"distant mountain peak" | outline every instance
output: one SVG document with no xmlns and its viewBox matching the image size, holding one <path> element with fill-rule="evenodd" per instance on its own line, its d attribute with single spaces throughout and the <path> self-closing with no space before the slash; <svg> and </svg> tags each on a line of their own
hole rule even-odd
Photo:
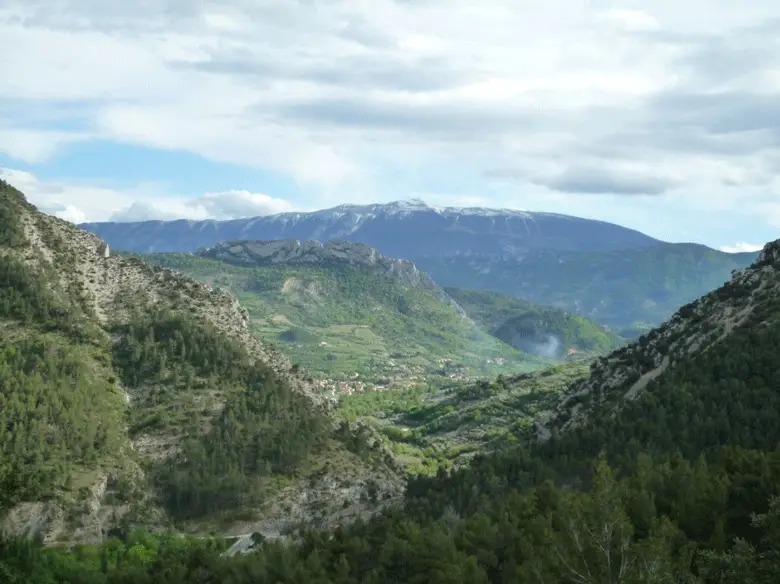
<svg viewBox="0 0 780 584">
<path fill-rule="evenodd" d="M 381 203 L 376 203 L 367 205 L 349 204 L 343 204 L 332 208 L 310 212 L 310 214 L 327 214 L 335 212 L 346 213 L 354 213 L 364 215 L 391 215 L 400 213 L 431 212 L 448 216 L 468 215 L 477 216 L 499 216 L 504 215 L 514 217 L 522 217 L 526 219 L 532 219 L 536 216 L 545 216 L 574 219 L 578 218 L 553 213 L 535 212 L 514 209 L 490 207 L 456 206 L 441 206 L 431 205 L 420 198 L 411 198 Z M 303 213 L 296 213 L 297 218 Z"/>
<path fill-rule="evenodd" d="M 363 205 L 346 204 L 311 212 L 289 212 L 270 216 L 226 221 L 189 221 L 84 224 L 82 227 L 103 237 L 114 249 L 139 252 L 191 252 L 220 242 L 238 240 L 347 240 L 366 244 L 391 257 L 400 257 L 418 261 L 423 258 L 450 257 L 465 254 L 499 257 L 522 254 L 533 249 L 580 251 L 608 251 L 651 246 L 661 242 L 635 230 L 604 222 L 546 213 L 476 207 L 435 207 L 418 198 Z"/>
<path fill-rule="evenodd" d="M 492 290 L 582 314 L 624 330 L 639 324 L 656 324 L 678 307 L 727 280 L 732 269 L 746 266 L 758 254 L 728 254 L 700 246 L 667 244 L 635 230 L 607 222 L 550 213 L 476 207 L 436 207 L 414 198 L 385 203 L 346 204 L 312 212 L 292 212 L 264 217 L 227 221 L 84 224 L 83 228 L 102 237 L 116 250 L 145 253 L 188 252 L 212 247 L 221 242 L 287 240 L 328 242 L 334 240 L 368 245 L 388 258 L 407 258 L 440 285 L 471 289 Z"/>
<path fill-rule="evenodd" d="M 404 211 L 418 211 L 437 210 L 436 208 L 429 205 L 423 200 L 420 198 L 413 198 L 391 202 L 386 205 L 388 208 L 401 210 Z"/>
</svg>

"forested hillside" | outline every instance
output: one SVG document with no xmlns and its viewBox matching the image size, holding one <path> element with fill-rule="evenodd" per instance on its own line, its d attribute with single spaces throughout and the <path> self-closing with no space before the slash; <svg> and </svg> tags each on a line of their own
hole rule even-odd
<svg viewBox="0 0 780 584">
<path fill-rule="evenodd" d="M 134 258 L 114 257 L 99 239 L 67 223 L 39 213 L 18 191 L 0 182 L 0 429 L 0 529 L 8 534 L 35 536 L 46 543 L 102 541 L 108 533 L 138 525 L 159 529 L 267 529 L 271 535 L 300 520 L 328 522 L 333 516 L 369 512 L 371 505 L 353 498 L 369 489 L 390 496 L 400 487 L 391 454 L 371 447 L 371 435 L 337 427 L 328 407 L 302 371 L 297 373 L 281 355 L 256 341 L 249 331 L 246 313 L 232 297 L 167 270 L 150 267 Z M 337 483 L 327 463 L 339 465 Z M 304 484 L 308 498 L 299 499 Z"/>
<path fill-rule="evenodd" d="M 430 582 L 645 583 L 768 584 L 776 582 L 780 567 L 780 462 L 777 384 L 780 311 L 776 291 L 780 270 L 780 242 L 769 245 L 755 264 L 720 290 L 679 312 L 670 324 L 593 366 L 590 379 L 571 386 L 571 396 L 590 386 L 575 417 L 570 400 L 547 425 L 550 434 L 537 441 L 529 427 L 518 431 L 518 445 L 476 458 L 468 468 L 410 481 L 405 504 L 367 522 L 339 528 L 330 534 L 305 530 L 294 545 L 258 541 L 255 552 L 244 557 L 219 556 L 226 544 L 151 538 L 138 534 L 66 555 L 13 541 L 5 543 L 3 570 L 18 582 L 54 574 L 73 582 Z M 656 357 L 668 364 L 637 390 L 637 372 L 657 370 Z"/>
<path fill-rule="evenodd" d="M 467 290 L 449 287 L 444 289 L 466 312 L 478 325 L 500 340 L 519 349 L 530 351 L 556 358 L 560 358 L 575 354 L 579 356 L 592 356 L 605 354 L 623 344 L 624 340 L 609 329 L 586 317 L 495 292 Z"/>
<path fill-rule="evenodd" d="M 537 249 L 521 254 L 496 257 L 467 254 L 444 258 L 420 258 L 416 264 L 442 286 L 453 286 L 475 290 L 489 290 L 585 316 L 607 325 L 619 334 L 631 337 L 661 324 L 681 306 L 720 286 L 729 279 L 732 271 L 743 268 L 755 260 L 756 253 L 729 254 L 696 244 L 659 243 L 653 245 L 600 251 Z"/>
</svg>

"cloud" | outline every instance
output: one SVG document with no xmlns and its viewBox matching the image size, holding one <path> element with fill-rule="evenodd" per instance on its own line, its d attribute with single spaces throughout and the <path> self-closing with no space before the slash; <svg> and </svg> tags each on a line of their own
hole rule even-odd
<svg viewBox="0 0 780 584">
<path fill-rule="evenodd" d="M 177 219 L 181 218 L 226 220 L 269 215 L 296 210 L 289 202 L 266 195 L 244 191 L 229 191 L 220 193 L 210 193 L 195 199 L 182 201 L 159 200 L 152 202 L 136 202 L 110 216 L 111 221 L 135 221 Z"/>
<path fill-rule="evenodd" d="M 752 244 L 745 242 L 738 242 L 732 246 L 724 246 L 720 247 L 720 251 L 728 253 L 734 253 L 753 252 L 760 251 L 764 246 L 762 245 Z"/>
<path fill-rule="evenodd" d="M 133 189 L 122 190 L 82 184 L 65 184 L 40 180 L 32 173 L 10 169 L 0 168 L 0 177 L 24 193 L 30 202 L 36 205 L 41 211 L 75 223 L 110 220 L 115 221 L 167 220 L 180 218 L 197 220 L 210 219 L 224 220 L 275 214 L 296 209 L 290 202 L 264 194 L 237 190 L 206 194 L 192 198 L 176 197 L 168 193 L 156 192 L 153 188 L 141 186 Z"/>
<path fill-rule="evenodd" d="M 572 167 L 559 174 L 545 179 L 534 179 L 535 183 L 545 186 L 549 189 L 566 193 L 608 194 L 627 195 L 660 195 L 677 186 L 676 182 L 671 179 L 653 175 L 649 173 L 626 171 L 621 172 L 605 168 Z"/>
<path fill-rule="evenodd" d="M 658 21 L 651 15 L 645 12 L 635 10 L 613 9 L 606 12 L 605 17 L 608 19 L 629 30 L 651 30 L 656 29 L 659 25 Z"/>
<path fill-rule="evenodd" d="M 4 128 L 0 125 L 0 154 L 5 154 L 14 159 L 30 163 L 39 163 L 47 160 L 66 145 L 85 139 L 85 137 L 76 133 L 49 131 L 37 131 L 15 128 Z"/>
<path fill-rule="evenodd" d="M 421 55 L 399 58 L 395 56 L 363 54 L 347 56 L 335 62 L 326 60 L 291 65 L 271 58 L 263 53 L 240 52 L 236 54 L 217 55 L 198 61 L 188 59 L 171 63 L 172 67 L 225 75 L 248 76 L 258 80 L 273 78 L 290 82 L 305 82 L 321 84 L 325 87 L 339 87 L 348 86 L 354 89 L 385 90 L 418 92 L 450 89 L 461 85 L 471 77 L 478 78 L 473 71 L 455 66 L 443 56 L 429 55 L 422 51 Z M 424 38 L 415 42 L 419 45 L 435 42 Z"/>
</svg>

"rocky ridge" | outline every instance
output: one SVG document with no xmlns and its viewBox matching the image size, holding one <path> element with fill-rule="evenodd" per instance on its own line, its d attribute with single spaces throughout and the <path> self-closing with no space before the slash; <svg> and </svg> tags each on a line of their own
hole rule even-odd
<svg viewBox="0 0 780 584">
<path fill-rule="evenodd" d="M 411 261 L 386 257 L 368 245 L 344 240 L 332 240 L 324 243 L 314 240 L 302 241 L 289 239 L 266 241 L 234 241 L 221 243 L 198 251 L 196 255 L 242 266 L 295 265 L 316 265 L 326 267 L 332 265 L 343 265 L 370 269 L 396 278 L 406 287 L 426 290 L 439 299 L 446 302 L 456 309 L 461 316 L 466 317 L 465 312 L 453 299 Z"/>
<path fill-rule="evenodd" d="M 535 426 L 539 437 L 544 440 L 550 437 L 553 430 L 563 431 L 583 424 L 595 408 L 606 407 L 616 409 L 627 400 L 636 400 L 652 381 L 691 356 L 705 352 L 742 328 L 763 326 L 773 314 L 771 303 L 780 296 L 780 239 L 765 246 L 754 263 L 745 269 L 733 271 L 731 280 L 716 290 L 682 307 L 664 324 L 642 336 L 638 340 L 590 363 L 590 376 L 568 388 L 564 397 L 554 410 L 537 418 Z"/>
<path fill-rule="evenodd" d="M 57 270 L 63 289 L 83 289 L 82 301 L 88 314 L 94 314 L 102 325 L 123 320 L 121 295 L 144 294 L 153 305 L 164 299 L 177 301 L 190 307 L 190 311 L 211 324 L 227 336 L 240 342 L 247 348 L 251 356 L 270 366 L 276 373 L 292 383 L 295 388 L 304 393 L 316 403 L 325 404 L 319 393 L 314 391 L 304 371 L 293 371 L 290 363 L 281 353 L 263 344 L 249 334 L 247 312 L 232 295 L 165 268 L 149 265 L 135 258 L 111 254 L 108 245 L 98 237 L 65 221 L 41 213 L 32 205 L 19 201 L 20 216 L 29 245 L 24 252 L 27 261 L 69 268 Z M 10 253 L 0 247 L 0 254 Z"/>
</svg>

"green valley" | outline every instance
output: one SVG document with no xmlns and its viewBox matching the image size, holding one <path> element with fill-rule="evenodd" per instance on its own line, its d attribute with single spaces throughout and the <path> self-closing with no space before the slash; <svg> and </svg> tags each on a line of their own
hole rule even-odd
<svg viewBox="0 0 780 584">
<path fill-rule="evenodd" d="M 263 342 L 275 344 L 296 363 L 319 378 L 341 381 L 343 387 L 363 387 L 363 383 L 384 387 L 404 387 L 440 381 L 464 380 L 535 369 L 550 361 L 518 350 L 489 335 L 432 290 L 405 284 L 395 276 L 365 267 L 339 263 L 327 265 L 277 265 L 245 266 L 189 254 L 155 254 L 142 256 L 145 261 L 179 271 L 208 284 L 231 291 L 250 314 L 250 328 Z"/>
<path fill-rule="evenodd" d="M 440 388 L 417 387 L 399 391 L 362 393 L 345 396 L 340 400 L 336 415 L 351 423 L 357 422 L 367 424 L 379 430 L 386 444 L 411 474 L 433 475 L 441 470 L 466 466 L 474 456 L 514 445 L 518 440 L 527 441 L 537 416 L 550 412 L 559 402 L 564 390 L 588 375 L 588 363 L 580 361 L 562 364 L 529 373 L 507 376 L 501 375 L 494 381 L 481 380 L 474 383 L 460 383 Z"/>
<path fill-rule="evenodd" d="M 780 2 L 526 2 L 287 0 L 191 1 L 0 0 L 0 584 L 780 584 Z"/>
<path fill-rule="evenodd" d="M 277 314 L 276 308 L 252 316 L 234 297 L 168 269 L 151 266 L 134 257 L 112 256 L 101 240 L 38 212 L 4 183 L 0 195 L 0 397 L 0 529 L 0 580 L 11 583 L 150 584 L 285 582 L 351 583 L 612 584 L 773 584 L 780 569 L 780 437 L 778 385 L 780 322 L 780 241 L 766 246 L 755 263 L 712 292 L 681 307 L 661 326 L 591 362 L 574 359 L 543 370 L 498 376 L 495 381 L 460 382 L 346 396 L 334 411 L 315 382 L 254 336 L 251 322 Z M 326 282 L 333 266 L 290 272 L 290 266 L 245 267 L 206 257 L 158 256 L 194 268 L 214 286 L 284 296 L 312 319 L 327 312 L 363 318 L 379 299 L 394 299 L 400 314 L 445 314 L 414 305 L 434 298 L 461 322 L 470 323 L 457 304 L 406 272 L 403 302 L 391 287 L 399 272 L 373 285 L 355 264 L 337 272 L 343 289 Z M 495 333 L 527 308 L 492 295 L 466 294 L 468 310 Z M 564 332 L 578 321 L 544 319 L 531 306 L 534 322 Z M 280 332 L 292 344 L 314 333 L 290 322 Z M 331 305 L 316 299 L 341 291 L 366 301 Z M 606 330 L 596 327 L 591 338 L 615 340 Z M 485 307 L 491 303 L 504 308 L 494 317 Z"/>
<path fill-rule="evenodd" d="M 280 542 L 256 534 L 229 541 L 219 537 L 195 540 L 167 534 L 151 535 L 141 530 L 127 530 L 103 543 L 64 550 L 44 549 L 21 539 L 0 540 L 0 573 L 8 582 L 134 583 L 251 582 L 386 583 L 577 584 L 773 584 L 780 569 L 780 464 L 777 381 L 780 310 L 780 241 L 766 247 L 757 261 L 714 292 L 679 309 L 667 323 L 588 365 L 573 363 L 558 369 L 424 393 L 373 394 L 343 401 L 339 435 L 348 431 L 350 420 L 365 422 L 343 444 L 358 453 L 363 450 L 355 440 L 381 427 L 387 443 L 429 470 L 407 482 L 403 503 L 388 506 L 383 513 L 332 529 L 304 526 Z M 459 445 L 474 450 L 475 445 L 483 451 L 450 469 L 436 456 L 455 461 Z M 382 499 L 376 490 L 368 488 L 368 501 Z"/>
</svg>

